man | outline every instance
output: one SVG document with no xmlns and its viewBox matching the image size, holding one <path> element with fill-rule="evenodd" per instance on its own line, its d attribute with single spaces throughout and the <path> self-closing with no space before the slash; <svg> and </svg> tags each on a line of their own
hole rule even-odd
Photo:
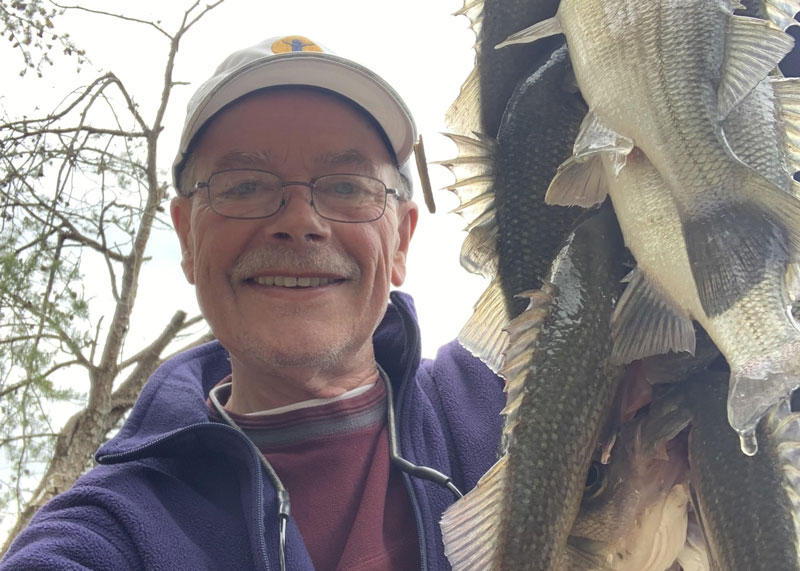
<svg viewBox="0 0 800 571">
<path fill-rule="evenodd" d="M 149 381 L 122 430 L 97 452 L 98 466 L 42 509 L 12 545 L 1 569 L 447 569 L 438 521 L 458 494 L 471 489 L 493 462 L 500 432 L 501 381 L 456 343 L 443 347 L 435 361 L 420 362 L 420 340 L 410 297 L 388 290 L 403 283 L 408 249 L 418 218 L 406 166 L 417 134 L 409 111 L 394 90 L 371 71 L 326 51 L 306 37 L 274 38 L 229 56 L 191 100 L 174 172 L 178 195 L 170 205 L 187 279 L 195 285 L 200 306 L 217 340 L 168 361 Z"/>
</svg>

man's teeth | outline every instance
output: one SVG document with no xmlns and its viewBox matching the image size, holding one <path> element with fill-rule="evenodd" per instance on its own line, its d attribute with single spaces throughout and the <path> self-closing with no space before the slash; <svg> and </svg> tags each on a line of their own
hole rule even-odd
<svg viewBox="0 0 800 571">
<path fill-rule="evenodd" d="M 328 285 L 335 280 L 329 278 L 311 277 L 276 276 L 259 276 L 252 279 L 260 285 L 270 286 L 291 287 L 315 287 Z"/>
</svg>

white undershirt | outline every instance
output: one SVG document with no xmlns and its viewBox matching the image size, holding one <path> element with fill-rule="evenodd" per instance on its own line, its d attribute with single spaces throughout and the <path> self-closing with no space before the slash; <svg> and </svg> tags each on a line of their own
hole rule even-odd
<svg viewBox="0 0 800 571">
<path fill-rule="evenodd" d="M 358 387 L 335 397 L 325 398 L 317 398 L 294 403 L 271 409 L 255 412 L 247 413 L 243 416 L 263 416 L 279 414 L 296 410 L 317 406 L 348 399 L 353 398 L 362 394 L 374 387 L 375 382 L 370 384 Z"/>
</svg>

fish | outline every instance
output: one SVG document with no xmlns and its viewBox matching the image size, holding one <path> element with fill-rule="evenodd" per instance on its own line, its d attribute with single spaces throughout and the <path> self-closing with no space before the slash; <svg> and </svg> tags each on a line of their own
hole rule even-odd
<svg viewBox="0 0 800 571">
<path fill-rule="evenodd" d="M 665 571 L 680 557 L 687 559 L 686 551 L 690 521 L 690 498 L 685 437 L 685 430 L 691 418 L 685 409 L 666 406 L 655 399 L 619 428 L 608 460 L 596 455 L 588 475 L 583 500 L 568 539 L 563 571 Z M 705 546 L 701 541 L 691 554 L 702 561 L 705 554 Z"/>
<path fill-rule="evenodd" d="M 756 454 L 755 426 L 766 411 L 800 385 L 800 330 L 790 311 L 790 269 L 800 254 L 800 204 L 789 174 L 773 178 L 741 150 L 750 145 L 724 121 L 755 89 L 790 90 L 789 107 L 795 110 L 796 83 L 774 81 L 767 77 L 793 45 L 793 39 L 772 22 L 732 14 L 739 2 L 724 0 L 660 0 L 645 3 L 628 0 L 562 0 L 556 16 L 512 36 L 509 41 L 530 41 L 564 32 L 579 89 L 590 107 L 570 159 L 562 164 L 545 197 L 551 204 L 592 206 L 610 195 L 627 243 L 637 263 L 615 315 L 615 357 L 623 363 L 660 352 L 694 350 L 694 319 L 708 332 L 731 366 L 728 417 L 746 455 Z M 784 144 L 763 134 L 761 142 L 782 149 Z M 739 145 L 729 142 L 730 135 L 742 138 Z"/>
<path fill-rule="evenodd" d="M 520 80 L 530 74 L 531 62 L 539 58 L 540 54 L 550 52 L 558 41 L 536 46 L 528 45 L 519 46 L 500 52 L 493 49 L 495 45 L 519 28 L 553 16 L 557 11 L 558 0 L 465 0 L 464 5 L 456 14 L 466 16 L 475 35 L 475 65 L 463 84 L 459 95 L 446 113 L 446 122 L 449 128 L 460 134 L 470 136 L 474 133 L 496 137 L 507 104 Z"/>
<path fill-rule="evenodd" d="M 788 400 L 783 401 L 772 407 L 758 424 L 759 452 L 751 458 L 740 453 L 736 436 L 728 428 L 726 415 L 727 373 L 716 371 L 699 371 L 680 385 L 684 395 L 683 407 L 693 414 L 688 444 L 692 499 L 713 569 L 729 571 L 790 571 L 800 569 L 800 441 L 800 413 L 792 411 Z"/>
<path fill-rule="evenodd" d="M 571 78 L 568 54 L 562 40 L 558 47 L 544 54 L 531 65 L 531 72 L 520 80 L 507 103 L 496 138 L 478 134 L 469 136 L 448 134 L 458 147 L 458 158 L 438 162 L 454 172 L 455 182 L 447 188 L 458 195 L 461 204 L 456 210 L 466 221 L 468 234 L 461 251 L 461 264 L 469 271 L 490 278 L 489 286 L 476 305 L 474 312 L 459 334 L 460 342 L 497 372 L 501 366 L 501 357 L 507 341 L 503 328 L 526 308 L 526 300 L 515 297 L 521 292 L 540 287 L 560 246 L 582 214 L 580 209 L 546 205 L 544 201 L 546 190 L 559 165 L 571 155 L 573 142 L 587 109 Z"/>
<path fill-rule="evenodd" d="M 624 247 L 613 212 L 605 207 L 582 223 L 570 234 L 555 259 L 542 288 L 523 293 L 530 306 L 507 326 L 509 341 L 500 375 L 507 379 L 501 457 L 469 493 L 446 510 L 441 521 L 445 550 L 454 570 L 477 569 L 558 570 L 565 557 L 566 542 L 580 505 L 593 453 L 607 422 L 624 369 L 609 363 L 611 350 L 610 321 L 624 271 Z"/>
</svg>

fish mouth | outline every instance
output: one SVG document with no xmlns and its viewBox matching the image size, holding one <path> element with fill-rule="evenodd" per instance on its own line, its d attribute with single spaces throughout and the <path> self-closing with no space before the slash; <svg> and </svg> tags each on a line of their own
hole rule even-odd
<svg viewBox="0 0 800 571">
<path fill-rule="evenodd" d="M 305 276 L 289 274 L 276 274 L 272 275 L 263 275 L 251 277 L 244 281 L 261 286 L 267 286 L 294 289 L 305 289 L 329 286 L 329 285 L 343 283 L 347 278 L 332 276 Z"/>
</svg>

